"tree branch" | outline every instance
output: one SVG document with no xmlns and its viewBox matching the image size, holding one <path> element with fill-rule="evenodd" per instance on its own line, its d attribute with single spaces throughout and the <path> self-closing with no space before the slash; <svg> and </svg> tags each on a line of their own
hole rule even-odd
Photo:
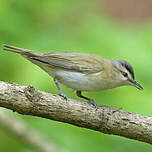
<svg viewBox="0 0 152 152">
<path fill-rule="evenodd" d="M 99 109 L 95 109 L 95 107 L 86 102 L 79 101 L 72 99 L 66 100 L 59 96 L 37 90 L 31 86 L 25 87 L 27 86 L 22 86 L 17 84 L 2 82 L 0 82 L 0 106 L 7 108 L 22 114 L 37 116 L 53 120 L 64 122 L 75 125 L 81 127 L 87 128 L 101 132 L 107 134 L 112 134 L 117 135 L 136 140 L 141 141 L 152 144 L 152 117 L 144 116 L 136 114 L 122 110 L 117 110 L 109 107 L 103 106 L 99 106 Z"/>
</svg>

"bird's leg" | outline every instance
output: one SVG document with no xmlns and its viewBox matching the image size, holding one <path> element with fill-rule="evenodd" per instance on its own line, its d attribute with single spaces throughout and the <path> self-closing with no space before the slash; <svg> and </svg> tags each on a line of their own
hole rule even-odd
<svg viewBox="0 0 152 152">
<path fill-rule="evenodd" d="M 81 92 L 82 91 L 76 91 L 77 96 L 81 98 L 83 98 L 87 100 L 92 104 L 94 105 L 96 109 L 98 109 L 98 105 L 94 102 L 95 101 L 91 99 L 82 95 Z"/>
<path fill-rule="evenodd" d="M 67 98 L 66 94 L 64 94 L 59 85 L 57 79 L 54 79 L 54 81 L 59 91 L 59 95 L 65 98 L 66 100 Z"/>
</svg>

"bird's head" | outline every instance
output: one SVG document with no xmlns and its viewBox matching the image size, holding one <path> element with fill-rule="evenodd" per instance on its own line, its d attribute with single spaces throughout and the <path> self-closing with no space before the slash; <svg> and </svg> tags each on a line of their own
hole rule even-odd
<svg viewBox="0 0 152 152">
<path fill-rule="evenodd" d="M 125 85 L 131 85 L 135 87 L 140 90 L 143 90 L 143 87 L 135 80 L 134 71 L 133 67 L 127 62 L 123 60 L 112 60 L 112 63 L 115 68 L 119 71 L 118 73 L 118 77 L 124 86 Z"/>
</svg>

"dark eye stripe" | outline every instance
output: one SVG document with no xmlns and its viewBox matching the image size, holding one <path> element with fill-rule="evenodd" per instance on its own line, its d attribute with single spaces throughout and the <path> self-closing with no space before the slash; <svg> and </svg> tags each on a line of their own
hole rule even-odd
<svg viewBox="0 0 152 152">
<path fill-rule="evenodd" d="M 125 64 L 126 69 L 129 71 L 133 79 L 134 79 L 134 71 L 132 67 L 133 66 L 128 65 L 130 64 Z"/>
</svg>

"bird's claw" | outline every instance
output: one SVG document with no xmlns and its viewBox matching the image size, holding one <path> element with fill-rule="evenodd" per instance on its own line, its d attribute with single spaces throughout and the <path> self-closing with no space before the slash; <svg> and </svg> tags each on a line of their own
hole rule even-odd
<svg viewBox="0 0 152 152">
<path fill-rule="evenodd" d="M 89 101 L 94 107 L 95 105 L 96 110 L 97 109 L 100 107 L 93 101 L 95 100 L 90 99 Z"/>
<path fill-rule="evenodd" d="M 67 100 L 67 95 L 62 92 L 60 92 L 59 95 L 60 96 Z"/>
</svg>

